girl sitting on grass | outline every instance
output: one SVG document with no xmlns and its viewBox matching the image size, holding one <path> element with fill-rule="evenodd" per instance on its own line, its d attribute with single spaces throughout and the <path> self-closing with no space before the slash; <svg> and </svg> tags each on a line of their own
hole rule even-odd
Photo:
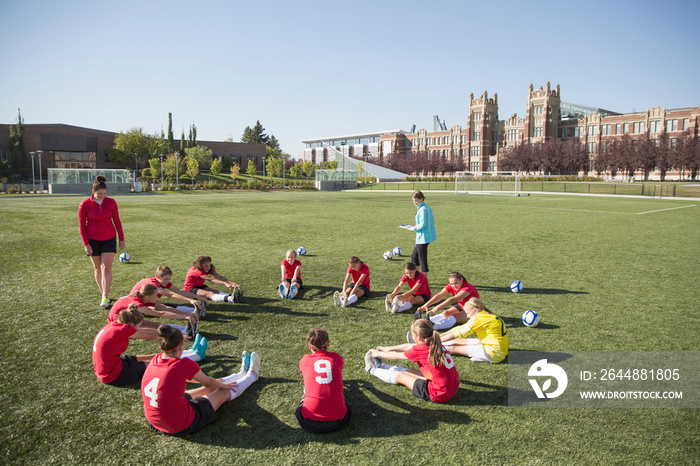
<svg viewBox="0 0 700 466">
<path fill-rule="evenodd" d="M 429 317 L 436 330 L 445 330 L 451 328 L 457 323 L 462 324 L 467 322 L 468 318 L 462 306 L 470 299 L 474 297 L 479 298 L 479 294 L 475 287 L 467 282 L 465 278 L 458 272 L 451 272 L 449 275 L 449 284 L 444 287 L 445 288 L 435 295 L 427 302 L 418 308 L 415 315 L 419 319 L 421 310 L 426 312 L 426 318 Z M 429 306 L 442 300 L 442 302 L 429 311 Z M 430 314 L 434 314 L 438 311 L 444 309 L 444 313 L 435 315 L 431 317 Z"/>
<path fill-rule="evenodd" d="M 497 363 L 502 361 L 507 357 L 509 346 L 509 338 L 503 321 L 497 316 L 477 298 L 471 298 L 463 307 L 469 319 L 467 323 L 442 334 L 441 338 L 445 345 L 449 347 L 451 353 L 466 356 L 475 362 L 484 362 Z M 476 333 L 476 338 L 465 338 L 472 333 Z"/>
<path fill-rule="evenodd" d="M 392 293 L 388 294 L 385 301 L 385 307 L 388 312 L 397 313 L 409 310 L 414 305 L 419 306 L 429 301 L 432 295 L 427 277 L 422 271 L 418 271 L 416 266 L 412 262 L 408 262 L 405 266 L 404 271 L 399 283 Z M 403 294 L 398 293 L 406 282 L 409 286 L 409 291 Z"/>
<path fill-rule="evenodd" d="M 292 249 L 288 250 L 284 259 L 281 264 L 281 277 L 279 287 L 279 293 L 282 298 L 293 299 L 297 294 L 303 285 L 300 275 L 301 263 L 297 258 L 297 253 Z"/>
<path fill-rule="evenodd" d="M 215 302 L 241 302 L 241 286 L 217 273 L 213 264 L 210 256 L 199 255 L 192 264 L 192 267 L 188 270 L 183 287 L 184 290 L 199 296 L 203 296 Z M 225 293 L 210 287 L 204 283 L 209 280 L 212 284 L 224 285 L 231 290 L 231 294 Z"/>
<path fill-rule="evenodd" d="M 148 364 L 155 355 L 143 355 L 131 356 L 122 354 L 127 350 L 130 337 L 137 333 L 144 319 L 136 304 L 130 304 L 128 308 L 121 311 L 115 320 L 107 324 L 95 337 L 92 356 L 95 373 L 98 379 L 104 383 L 116 386 L 140 382 Z M 196 361 L 204 359 L 208 342 L 198 334 L 192 349 L 184 351 L 183 356 Z"/>
<path fill-rule="evenodd" d="M 170 325 L 188 336 L 188 339 L 194 338 L 198 332 L 198 322 L 199 318 L 197 314 L 179 310 L 157 302 L 158 293 L 158 289 L 155 285 L 149 284 L 144 284 L 138 291 L 128 296 L 123 297 L 116 301 L 109 311 L 108 318 L 108 322 L 114 321 L 122 310 L 127 309 L 132 302 L 137 305 L 139 310 L 146 316 L 158 317 L 166 319 L 187 320 L 187 324 L 184 326 L 172 324 Z M 150 321 L 144 321 L 133 338 L 139 338 L 151 340 L 158 340 L 157 331 L 160 324 Z"/>
<path fill-rule="evenodd" d="M 183 357 L 183 339 L 181 334 L 165 324 L 158 328 L 161 353 L 154 356 L 144 374 L 141 387 L 145 416 L 153 431 L 179 437 L 184 436 L 199 430 L 217 419 L 215 411 L 224 403 L 237 397 L 259 378 L 260 359 L 256 352 L 249 356 L 247 352 L 243 352 L 243 363 L 240 372 L 221 379 L 215 379 L 204 374 L 196 362 Z M 185 390 L 187 381 L 199 382 L 203 386 L 186 392 Z"/>
<path fill-rule="evenodd" d="M 206 305 L 207 301 L 206 297 L 197 295 L 184 290 L 181 290 L 172 284 L 171 281 L 173 274 L 171 268 L 165 265 L 162 265 L 157 268 L 155 276 L 141 280 L 132 288 L 130 295 L 140 290 L 143 285 L 148 284 L 155 285 L 158 289 L 158 298 L 164 295 L 168 298 L 192 304 L 193 307 L 185 306 L 175 306 L 165 303 L 164 304 L 169 307 L 176 307 L 179 311 L 193 312 L 197 310 L 200 317 L 206 316 Z"/>
<path fill-rule="evenodd" d="M 385 382 L 392 384 L 401 384 L 411 389 L 413 395 L 424 400 L 439 403 L 449 402 L 455 395 L 460 385 L 459 376 L 450 353 L 444 349 L 439 334 L 434 330 L 431 322 L 427 319 L 413 320 L 410 331 L 415 344 L 410 343 L 388 347 L 379 346 L 375 349 L 370 349 L 365 356 L 365 370 Z M 411 360 L 418 364 L 420 371 L 399 366 L 383 365 L 383 359 L 400 360 Z"/>
<path fill-rule="evenodd" d="M 354 256 L 348 260 L 349 264 L 344 282 L 342 288 L 342 292 L 336 291 L 333 296 L 335 307 L 341 306 L 345 307 L 356 302 L 361 297 L 365 296 L 370 297 L 370 274 L 368 266 L 361 261 L 358 257 Z"/>
<path fill-rule="evenodd" d="M 306 342 L 311 354 L 304 355 L 299 364 L 300 371 L 303 375 L 304 383 L 304 395 L 296 411 L 296 417 L 299 424 L 304 430 L 314 433 L 323 433 L 341 429 L 349 423 L 351 416 L 351 409 L 346 405 L 343 393 L 343 383 L 342 372 L 345 360 L 339 354 L 328 351 L 329 345 L 329 338 L 326 330 L 318 328 L 311 328 L 307 334 Z"/>
</svg>

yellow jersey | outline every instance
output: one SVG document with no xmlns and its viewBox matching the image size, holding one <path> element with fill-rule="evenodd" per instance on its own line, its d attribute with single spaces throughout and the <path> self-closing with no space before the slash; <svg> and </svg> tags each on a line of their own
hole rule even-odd
<svg viewBox="0 0 700 466">
<path fill-rule="evenodd" d="M 492 362 L 497 363 L 505 359 L 508 353 L 509 343 L 509 338 L 503 321 L 498 317 L 485 311 L 480 311 L 465 324 L 454 329 L 452 334 L 456 338 L 465 338 L 474 332 L 484 346 L 484 349 Z"/>
</svg>

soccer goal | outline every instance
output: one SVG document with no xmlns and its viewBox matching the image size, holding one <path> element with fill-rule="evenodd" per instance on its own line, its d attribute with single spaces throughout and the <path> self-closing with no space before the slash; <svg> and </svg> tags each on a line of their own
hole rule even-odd
<svg viewBox="0 0 700 466">
<path fill-rule="evenodd" d="M 509 171 L 495 171 L 489 172 L 472 171 L 468 172 L 455 172 L 455 194 L 495 194 L 521 196 L 526 196 L 529 194 L 522 194 L 521 176 L 519 172 Z"/>
</svg>

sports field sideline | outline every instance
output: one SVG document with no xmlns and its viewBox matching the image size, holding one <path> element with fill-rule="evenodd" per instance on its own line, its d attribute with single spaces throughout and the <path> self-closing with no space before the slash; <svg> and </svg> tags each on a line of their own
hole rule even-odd
<svg viewBox="0 0 700 466">
<path fill-rule="evenodd" d="M 413 314 L 386 314 L 382 297 L 396 286 L 405 260 L 383 261 L 381 252 L 399 245 L 410 254 L 415 235 L 398 228 L 399 223 L 412 223 L 415 210 L 408 193 L 354 192 L 337 193 L 297 192 L 176 193 L 116 196 L 132 262 L 115 265 L 112 298 L 127 293 L 136 281 L 152 275 L 158 265 L 167 264 L 174 270 L 173 283 L 180 286 L 191 261 L 199 254 L 211 255 L 218 270 L 244 286 L 244 304 L 216 303 L 200 327 L 211 343 L 202 367 L 208 375 L 223 376 L 238 370 L 241 350 L 256 351 L 262 356 L 261 379 L 239 398 L 221 408 L 218 422 L 185 439 L 166 438 L 148 431 L 138 388 L 114 388 L 96 381 L 89 352 L 96 333 L 104 324 L 106 312 L 97 306 L 99 295 L 78 236 L 77 209 L 81 197 L 27 196 L 0 199 L 0 319 L 0 349 L 3 378 L 0 387 L 0 450 L 6 463 L 116 464 L 142 463 L 415 464 L 435 463 L 544 464 L 694 464 L 700 455 L 700 417 L 697 409 L 523 409 L 507 407 L 507 364 L 487 365 L 456 357 L 462 387 L 453 401 L 442 406 L 423 402 L 402 387 L 387 385 L 364 372 L 362 356 L 372 346 L 402 343 Z M 430 246 L 431 288 L 445 286 L 449 271 L 460 271 L 479 290 L 485 303 L 506 321 L 513 351 L 696 351 L 700 294 L 697 290 L 700 214 L 696 200 L 542 195 L 523 197 L 461 195 L 425 192 L 435 216 L 438 240 Z M 293 412 L 303 393 L 297 362 L 307 352 L 303 339 L 311 326 L 322 326 L 330 332 L 331 349 L 345 357 L 345 395 L 354 417 L 346 429 L 327 435 L 307 434 L 297 426 Z M 357 255 L 371 268 L 372 297 L 346 309 L 333 308 L 331 296 L 341 286 L 349 256 Z M 302 260 L 305 289 L 296 300 L 281 300 L 274 291 L 285 250 L 300 246 L 308 250 Z M 536 328 L 524 328 L 519 318 L 526 309 L 538 310 L 543 322 Z M 133 341 L 128 354 L 156 353 L 153 342 Z M 523 294 L 511 294 L 508 284 L 518 278 L 526 286 Z"/>
</svg>

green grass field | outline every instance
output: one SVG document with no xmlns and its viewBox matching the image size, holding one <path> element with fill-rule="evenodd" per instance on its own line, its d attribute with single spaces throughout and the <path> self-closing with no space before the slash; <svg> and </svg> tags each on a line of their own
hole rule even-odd
<svg viewBox="0 0 700 466">
<path fill-rule="evenodd" d="M 137 280 L 151 276 L 160 263 L 174 269 L 173 283 L 180 287 L 189 264 L 199 254 L 211 255 L 219 272 L 244 286 L 245 304 L 214 304 L 200 329 L 210 342 L 207 357 L 200 365 L 207 375 L 224 376 L 238 370 L 241 350 L 256 351 L 262 356 L 261 379 L 236 400 L 221 407 L 218 422 L 183 440 L 156 435 L 146 427 L 139 388 L 117 388 L 98 383 L 91 364 L 91 344 L 106 318 L 78 233 L 77 208 L 84 196 L 0 197 L 0 368 L 0 450 L 2 463 L 86 464 L 696 464 L 700 454 L 700 412 L 696 409 L 527 409 L 507 407 L 507 364 L 487 365 L 456 357 L 462 387 L 452 402 L 440 406 L 416 399 L 404 387 L 387 385 L 363 371 L 363 354 L 372 346 L 402 343 L 413 314 L 386 314 L 382 297 L 398 283 L 404 260 L 384 261 L 381 252 L 399 245 L 410 255 L 415 235 L 396 226 L 412 222 L 415 209 L 408 193 L 237 192 L 192 192 L 117 196 L 132 263 L 114 263 L 113 298 L 126 294 Z M 700 205 L 688 200 L 630 199 L 540 195 L 526 197 L 454 195 L 448 192 L 425 194 L 436 218 L 439 240 L 430 246 L 430 280 L 434 292 L 446 284 L 449 271 L 461 271 L 479 290 L 484 301 L 507 323 L 512 351 L 697 351 L 700 294 L 695 286 L 700 270 Z M 345 396 L 354 413 L 352 423 L 342 431 L 321 436 L 300 430 L 293 415 L 303 390 L 297 363 L 306 351 L 304 340 L 308 328 L 323 325 L 330 333 L 332 349 L 345 357 Z M 333 308 L 331 294 L 340 287 L 350 255 L 357 255 L 370 266 L 373 297 L 347 309 Z M 285 250 L 304 245 L 309 253 L 302 259 L 305 290 L 294 300 L 281 300 L 274 292 Z M 524 328 L 519 318 L 526 309 L 537 309 L 543 320 L 538 328 Z M 128 354 L 156 353 L 155 342 L 132 341 Z M 525 292 L 513 295 L 507 288 L 513 279 L 523 280 Z"/>
</svg>

